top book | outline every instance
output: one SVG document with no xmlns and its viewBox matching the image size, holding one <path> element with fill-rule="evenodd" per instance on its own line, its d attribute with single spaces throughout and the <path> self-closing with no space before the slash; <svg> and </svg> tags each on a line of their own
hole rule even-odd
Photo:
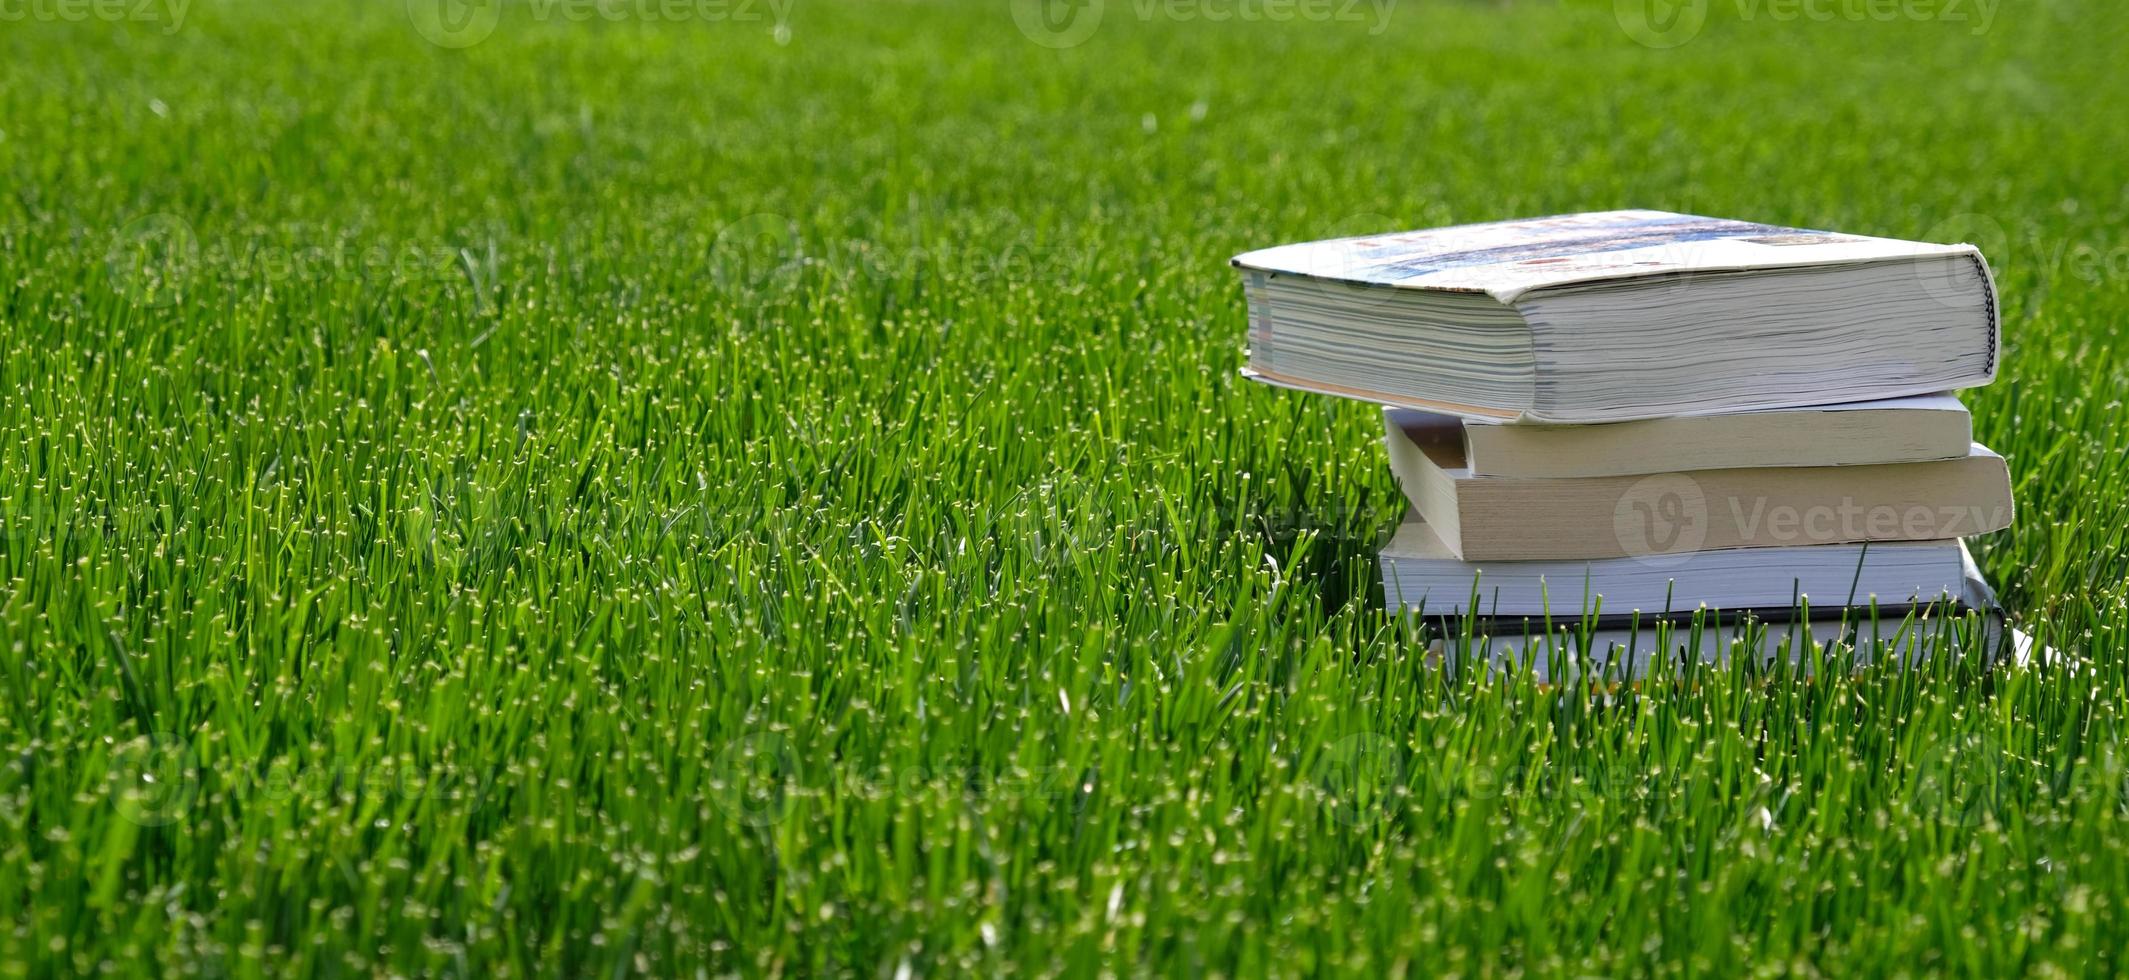
<svg viewBox="0 0 2129 980">
<path fill-rule="evenodd" d="M 1973 245 L 1919 243 L 1652 211 L 1612 211 L 1462 226 L 1274 247 L 1237 255 L 1250 311 L 1248 375 L 1268 383 L 1476 419 L 1593 422 L 1806 406 L 1919 394 L 1989 383 L 1998 363 L 1998 304 L 1987 263 Z"/>
</svg>

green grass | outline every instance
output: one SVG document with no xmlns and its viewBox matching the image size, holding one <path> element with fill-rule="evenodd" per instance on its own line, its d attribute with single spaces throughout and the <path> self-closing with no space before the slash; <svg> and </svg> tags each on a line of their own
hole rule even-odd
<svg viewBox="0 0 2129 980">
<path fill-rule="evenodd" d="M 425 42 L 400 3 L 196 1 L 181 24 L 0 20 L 0 518 L 0 966 L 17 974 L 1120 974 L 2107 973 L 2129 968 L 2125 624 L 2129 250 L 2124 9 L 2111 3 L 2006 4 L 1990 22 L 1781 19 L 1720 0 L 1702 36 L 1670 50 L 1635 45 L 1606 4 L 1401 2 L 1379 33 L 1370 22 L 1181 21 L 1117 0 L 1087 42 L 1061 51 L 1029 42 L 996 4 L 799 0 L 786 20 L 576 22 L 523 5 L 462 51 Z M 1976 658 L 1856 671 L 1699 670 L 1603 695 L 1429 666 L 1422 637 L 1381 610 L 1372 551 L 1400 510 L 1370 408 L 1238 380 L 1244 308 L 1227 256 L 1268 242 L 1614 206 L 1656 207 L 1869 233 L 1978 240 L 1995 260 L 2007 314 L 2003 379 L 1967 396 L 1981 438 L 2009 458 L 2022 510 L 2013 529 L 1974 542 L 2018 623 L 2064 654 L 2060 662 L 1985 670 Z"/>
</svg>

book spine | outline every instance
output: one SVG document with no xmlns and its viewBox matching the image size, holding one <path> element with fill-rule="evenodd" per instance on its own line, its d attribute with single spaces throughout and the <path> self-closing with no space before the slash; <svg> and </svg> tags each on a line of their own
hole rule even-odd
<svg viewBox="0 0 2129 980">
<path fill-rule="evenodd" d="M 1991 271 L 1985 258 L 1976 250 L 1968 256 L 1974 266 L 1982 284 L 1987 333 L 1986 346 L 1985 383 L 1992 382 L 1996 377 L 1999 360 L 1999 348 L 2000 326 L 1998 296 Z"/>
</svg>

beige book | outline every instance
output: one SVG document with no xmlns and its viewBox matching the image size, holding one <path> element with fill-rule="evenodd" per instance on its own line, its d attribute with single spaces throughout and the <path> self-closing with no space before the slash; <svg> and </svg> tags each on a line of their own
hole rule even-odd
<svg viewBox="0 0 2129 980">
<path fill-rule="evenodd" d="M 1407 497 L 1444 544 L 1463 560 L 1583 559 L 1629 557 L 1666 562 L 1702 550 L 1882 541 L 1951 539 L 2002 529 L 2013 520 L 2013 504 L 2007 467 L 2000 456 L 1977 444 L 1956 459 L 1876 465 L 1707 469 L 1647 475 L 1544 479 L 1477 476 L 1467 466 L 1460 423 L 1425 415 L 1421 421 L 1391 429 L 1386 437 L 1393 469 Z"/>
<path fill-rule="evenodd" d="M 1591 425 L 1506 424 L 1472 421 L 1463 426 L 1466 460 L 1474 475 L 1547 478 L 1645 474 L 1693 470 L 1788 466 L 1844 466 L 1949 459 L 1967 455 L 1972 439 L 1971 415 L 1954 395 L 1940 394 L 1815 407 L 1697 415 Z M 1399 426 L 1422 421 L 1415 409 L 1385 409 L 1386 425 Z"/>
</svg>

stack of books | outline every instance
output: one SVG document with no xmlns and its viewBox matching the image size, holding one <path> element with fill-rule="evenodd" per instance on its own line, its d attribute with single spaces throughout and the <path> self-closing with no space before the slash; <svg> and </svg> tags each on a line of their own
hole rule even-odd
<svg viewBox="0 0 2129 980">
<path fill-rule="evenodd" d="M 1383 404 L 1389 460 L 1411 510 L 1379 557 L 1385 602 L 1496 639 L 1573 637 L 1650 650 L 1655 632 L 1719 656 L 1738 639 L 1796 632 L 1741 628 L 1764 622 L 1848 635 L 1936 610 L 1996 612 L 1993 597 L 1960 539 L 2008 527 L 2014 508 L 2005 460 L 1971 440 L 1971 417 L 1950 391 L 1993 381 L 2000 344 L 1998 304 L 1988 265 L 1974 246 L 1929 244 L 1649 211 L 1614 211 L 1279 246 L 1238 256 L 1250 310 L 1248 375 L 1267 383 Z"/>
</svg>

